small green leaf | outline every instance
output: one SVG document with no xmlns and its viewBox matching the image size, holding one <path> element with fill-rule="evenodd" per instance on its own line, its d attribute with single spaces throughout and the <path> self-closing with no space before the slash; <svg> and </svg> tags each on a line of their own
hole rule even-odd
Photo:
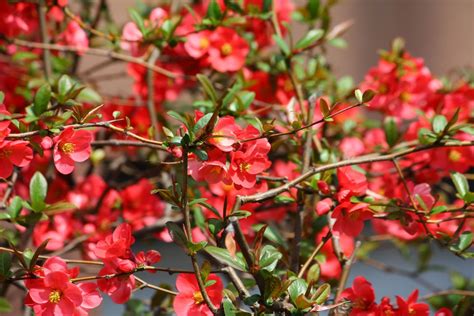
<svg viewBox="0 0 474 316">
<path fill-rule="evenodd" d="M 430 215 L 433 215 L 441 213 L 446 211 L 447 209 L 448 208 L 444 205 L 440 205 L 435 207 L 431 210 Z"/>
<path fill-rule="evenodd" d="M 193 129 L 194 133 L 196 133 L 196 134 L 203 128 L 208 124 L 211 119 L 213 115 L 213 113 L 208 113 L 199 119 L 199 120 L 196 124 Z"/>
<path fill-rule="evenodd" d="M 451 178 L 453 182 L 460 197 L 463 198 L 469 191 L 469 185 L 467 180 L 463 174 L 457 172 L 453 172 L 452 174 L 451 172 Z"/>
<path fill-rule="evenodd" d="M 437 137 L 436 134 L 425 128 L 421 128 L 418 132 L 418 139 L 420 143 L 424 145 L 428 145 L 432 144 L 437 141 Z"/>
<path fill-rule="evenodd" d="M 320 286 L 313 295 L 312 297 L 316 304 L 321 305 L 326 301 L 331 293 L 331 288 L 329 284 L 327 283 L 325 283 Z"/>
<path fill-rule="evenodd" d="M 285 56 L 289 56 L 291 52 L 290 53 L 290 49 L 288 45 L 285 41 L 284 39 L 279 36 L 275 34 L 272 36 L 274 40 L 277 44 L 280 49 Z"/>
<path fill-rule="evenodd" d="M 278 262 L 283 256 L 276 248 L 271 245 L 266 245 L 262 248 L 261 253 L 260 259 L 259 261 L 259 265 L 260 269 L 264 269 L 270 272 L 272 272 L 276 267 L 278 263 Z"/>
<path fill-rule="evenodd" d="M 375 94 L 376 93 L 372 90 L 369 89 L 367 90 L 363 93 L 362 100 L 365 104 L 366 103 L 370 101 L 374 98 Z"/>
<path fill-rule="evenodd" d="M 58 85 L 58 91 L 59 95 L 65 98 L 72 88 L 74 84 L 72 80 L 69 76 L 65 75 L 63 75 L 59 78 Z"/>
<path fill-rule="evenodd" d="M 394 146 L 399 138 L 398 126 L 394 118 L 392 117 L 387 117 L 385 118 L 383 126 L 386 140 L 390 147 Z"/>
<path fill-rule="evenodd" d="M 292 281 L 292 282 L 288 288 L 288 292 L 292 301 L 295 303 L 299 295 L 303 294 L 304 295 L 307 289 L 307 285 L 305 281 L 303 279 L 297 278 Z"/>
<path fill-rule="evenodd" d="M 200 74 L 197 74 L 196 77 L 200 83 L 208 97 L 209 97 L 214 104 L 215 105 L 217 105 L 218 100 L 216 91 L 215 90 L 209 78 L 204 75 Z"/>
<path fill-rule="evenodd" d="M 39 212 L 43 210 L 46 206 L 45 199 L 47 194 L 48 184 L 44 176 L 40 172 L 36 172 L 31 179 L 29 187 L 30 197 L 31 201 L 31 205 L 34 211 Z"/>
<path fill-rule="evenodd" d="M 179 246 L 184 249 L 187 253 L 189 252 L 188 247 L 188 242 L 189 242 L 184 232 L 180 226 L 173 222 L 168 222 L 167 221 L 166 226 L 173 241 Z"/>
<path fill-rule="evenodd" d="M 143 36 L 146 36 L 146 30 L 143 18 L 136 10 L 132 9 L 130 9 L 129 12 L 131 18 L 135 23 L 139 29 Z"/>
<path fill-rule="evenodd" d="M 473 236 L 472 232 L 468 231 L 464 231 L 459 237 L 459 241 L 458 242 L 455 246 L 451 247 L 451 249 L 459 253 L 460 253 L 470 248 L 471 245 L 473 241 Z"/>
<path fill-rule="evenodd" d="M 220 8 L 219 4 L 215 1 L 217 0 L 211 0 L 208 6 L 206 14 L 206 18 L 207 18 L 214 22 L 215 21 L 220 21 L 223 15 Z"/>
<path fill-rule="evenodd" d="M 8 212 L 11 218 L 14 219 L 18 216 L 22 208 L 23 201 L 20 196 L 15 196 L 12 200 L 8 208 Z"/>
<path fill-rule="evenodd" d="M 37 117 L 46 111 L 51 98 L 51 87 L 47 84 L 43 84 L 38 90 L 35 96 L 33 106 L 33 111 Z"/>
<path fill-rule="evenodd" d="M 314 263 L 308 270 L 307 275 L 307 282 L 310 283 L 315 283 L 319 280 L 321 271 L 320 267 L 318 263 Z"/>
<path fill-rule="evenodd" d="M 318 18 L 320 5 L 320 0 L 309 0 L 306 8 L 308 12 L 310 20 L 314 20 Z"/>
<path fill-rule="evenodd" d="M 79 102 L 89 103 L 94 105 L 98 105 L 102 103 L 103 102 L 102 98 L 99 93 L 98 93 L 94 90 L 87 87 L 80 91 L 80 92 L 76 99 Z"/>
<path fill-rule="evenodd" d="M 443 132 L 446 127 L 448 123 L 446 117 L 442 115 L 437 115 L 433 118 L 432 125 L 433 131 L 437 134 L 439 134 Z"/>
<path fill-rule="evenodd" d="M 5 277 L 9 277 L 10 273 L 10 269 L 12 264 L 12 258 L 10 254 L 6 252 L 0 252 L 0 276 Z"/>
<path fill-rule="evenodd" d="M 296 43 L 295 48 L 299 50 L 303 50 L 314 44 L 317 41 L 321 39 L 324 35 L 324 30 L 320 29 L 315 29 L 310 31 L 305 35 L 305 36 Z"/>
<path fill-rule="evenodd" d="M 203 249 L 210 254 L 213 257 L 227 264 L 232 267 L 241 271 L 247 271 L 246 264 L 238 256 L 234 257 L 230 254 L 228 250 L 221 248 L 220 248 L 213 246 L 207 246 L 207 247 Z"/>
</svg>

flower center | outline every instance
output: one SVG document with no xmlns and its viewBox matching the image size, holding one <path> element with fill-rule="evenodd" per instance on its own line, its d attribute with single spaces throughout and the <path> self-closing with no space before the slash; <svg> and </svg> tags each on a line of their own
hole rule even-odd
<svg viewBox="0 0 474 316">
<path fill-rule="evenodd" d="M 227 56 L 231 54 L 233 50 L 232 46 L 228 43 L 225 43 L 225 44 L 221 46 L 221 51 L 222 55 Z"/>
<path fill-rule="evenodd" d="M 455 150 L 451 150 L 449 153 L 449 160 L 454 161 L 452 162 L 457 162 L 461 159 L 462 155 L 459 151 Z"/>
<path fill-rule="evenodd" d="M 400 100 L 404 102 L 409 102 L 411 99 L 411 94 L 407 92 L 404 92 L 400 94 Z"/>
<path fill-rule="evenodd" d="M 361 298 L 357 298 L 353 304 L 353 307 L 357 309 L 364 310 L 366 309 L 366 302 Z"/>
<path fill-rule="evenodd" d="M 73 153 L 75 148 L 75 144 L 71 143 L 66 143 L 61 145 L 61 151 L 65 153 L 65 154 L 69 154 Z"/>
<path fill-rule="evenodd" d="M 248 163 L 241 163 L 239 167 L 240 167 L 240 171 L 242 172 L 247 171 L 250 169 L 251 165 Z"/>
<path fill-rule="evenodd" d="M 204 302 L 204 299 L 201 292 L 199 291 L 197 291 L 193 293 L 193 297 L 196 305 L 198 305 Z"/>
<path fill-rule="evenodd" d="M 12 150 L 8 149 L 4 149 L 4 150 L 0 152 L 0 158 L 9 158 L 12 152 Z"/>
<path fill-rule="evenodd" d="M 50 292 L 49 297 L 49 302 L 56 304 L 59 303 L 60 299 L 61 299 L 61 295 L 60 291 L 56 290 L 54 290 Z"/>
<path fill-rule="evenodd" d="M 201 49 L 205 49 L 209 47 L 209 40 L 207 38 L 201 37 L 203 38 L 200 38 L 199 42 L 199 46 Z"/>
</svg>

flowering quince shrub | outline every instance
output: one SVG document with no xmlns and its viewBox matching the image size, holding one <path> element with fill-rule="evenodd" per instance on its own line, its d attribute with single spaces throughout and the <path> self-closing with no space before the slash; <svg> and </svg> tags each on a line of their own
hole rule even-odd
<svg viewBox="0 0 474 316">
<path fill-rule="evenodd" d="M 125 306 L 125 315 L 296 315 L 326 313 L 333 315 L 472 315 L 474 311 L 474 279 L 454 266 L 444 267 L 430 262 L 432 252 L 473 260 L 474 195 L 469 185 L 474 165 L 474 76 L 466 70 L 450 77 L 435 77 L 421 59 L 410 55 L 401 39 L 396 39 L 362 81 L 355 85 L 349 77 L 336 78 L 325 55 L 327 46 L 344 46 L 343 35 L 351 23 L 332 24 L 330 12 L 337 1 L 248 0 L 164 1 L 130 10 L 130 19 L 123 25 L 116 24 L 109 13 L 114 1 L 78 1 L 66 0 L 0 1 L 0 222 L 0 311 L 18 315 L 84 315 L 100 313 L 105 297 Z M 358 261 L 385 272 L 383 281 L 389 285 L 393 274 L 412 278 L 421 286 L 392 297 L 380 297 L 368 276 L 351 276 L 351 267 Z M 123 88 L 120 97 L 95 84 L 113 76 L 97 76 L 96 69 L 106 71 L 112 63 L 124 69 L 133 85 Z M 405 254 L 418 254 L 414 272 L 374 259 L 373 250 L 389 246 Z M 173 259 L 176 254 L 158 250 L 161 243 L 174 243 L 189 259 L 188 269 L 162 265 L 161 258 Z M 435 269 L 451 275 L 452 285 L 442 285 L 419 274 Z M 136 290 L 154 289 L 154 296 L 145 300 L 135 297 Z M 175 276 L 175 284 L 160 284 L 164 273 Z M 101 58 L 86 67 L 84 56 Z M 155 282 L 142 279 L 153 273 Z"/>
</svg>

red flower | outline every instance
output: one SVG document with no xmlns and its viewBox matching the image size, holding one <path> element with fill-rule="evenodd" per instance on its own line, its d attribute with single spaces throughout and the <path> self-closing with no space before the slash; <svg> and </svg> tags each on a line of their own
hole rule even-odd
<svg viewBox="0 0 474 316">
<path fill-rule="evenodd" d="M 351 316 L 376 315 L 377 311 L 377 306 L 375 302 L 375 295 L 374 290 L 371 283 L 367 281 L 364 277 L 358 275 L 354 280 L 351 288 L 347 288 L 342 292 L 341 297 L 346 299 L 352 301 L 353 305 L 352 306 Z"/>
<path fill-rule="evenodd" d="M 24 167 L 29 164 L 33 157 L 33 153 L 32 149 L 28 146 L 28 142 L 24 141 L 2 141 L 0 144 L 0 177 L 4 178 L 8 178 L 12 174 L 14 165 L 20 167 Z"/>
<path fill-rule="evenodd" d="M 442 308 L 437 311 L 436 310 L 435 316 L 452 316 L 453 314 L 451 310 L 448 308 L 444 307 Z"/>
<path fill-rule="evenodd" d="M 229 175 L 236 186 L 240 186 L 246 188 L 250 188 L 254 186 L 256 182 L 257 175 L 261 173 L 270 167 L 271 163 L 268 159 L 267 155 L 271 147 L 267 139 L 259 139 L 247 145 L 245 149 L 241 151 L 233 152 L 231 156 L 231 162 L 229 170 Z"/>
<path fill-rule="evenodd" d="M 113 263 L 108 263 L 104 268 L 99 271 L 100 276 L 106 275 L 117 274 L 123 274 L 112 278 L 105 279 L 107 278 L 98 279 L 97 282 L 99 289 L 111 297 L 112 301 L 118 304 L 122 304 L 128 301 L 130 297 L 135 286 L 135 278 L 133 274 L 128 274 L 128 272 L 132 272 L 136 266 L 130 265 L 126 265 L 124 264 L 120 267 Z"/>
<path fill-rule="evenodd" d="M 221 118 L 220 118 L 214 128 L 214 130 L 209 142 L 215 146 L 222 151 L 229 152 L 233 150 L 233 146 L 237 140 L 237 135 L 243 130 L 240 126 L 235 123 L 235 118 L 231 116 L 226 116 Z"/>
<path fill-rule="evenodd" d="M 174 312 L 175 310 L 177 316 L 192 316 L 196 315 L 209 316 L 213 315 L 204 301 L 202 294 L 199 288 L 197 280 L 194 274 L 179 274 L 176 281 L 176 286 L 179 293 L 175 298 L 173 304 Z M 206 284 L 210 281 L 214 283 L 206 287 L 206 291 L 213 305 L 217 307 L 220 306 L 223 296 L 223 284 L 220 278 L 213 274 L 210 274 L 207 279 Z"/>
<path fill-rule="evenodd" d="M 95 250 L 95 254 L 98 258 L 106 260 L 112 260 L 116 258 L 128 258 L 130 255 L 130 248 L 135 240 L 131 233 L 131 225 L 125 223 L 118 226 L 111 235 L 107 236 L 104 240 L 98 242 Z"/>
<path fill-rule="evenodd" d="M 397 302 L 398 307 L 397 314 L 401 315 L 420 316 L 425 316 L 429 315 L 429 306 L 424 303 L 417 303 L 418 295 L 418 290 L 416 289 L 409 295 L 406 301 L 400 296 L 396 296 Z"/>
<path fill-rule="evenodd" d="M 334 231 L 340 233 L 350 236 L 354 237 L 360 234 L 363 228 L 364 224 L 364 220 L 368 219 L 372 217 L 372 213 L 367 209 L 368 203 L 360 203 L 354 204 L 350 202 L 343 202 L 335 208 L 331 217 L 336 219 L 334 226 Z"/>
<path fill-rule="evenodd" d="M 237 32 L 232 29 L 222 27 L 218 27 L 210 36 L 211 45 L 208 52 L 209 55 L 208 60 L 211 65 L 211 67 L 221 72 L 236 71 L 240 69 L 244 66 L 246 57 L 249 51 L 249 47 L 246 41 L 239 36 Z"/>
<path fill-rule="evenodd" d="M 202 57 L 207 54 L 210 46 L 210 36 L 211 32 L 206 30 L 201 32 L 188 35 L 184 47 L 187 53 L 193 58 L 198 59 Z"/>
<path fill-rule="evenodd" d="M 78 49 L 78 53 L 81 54 L 88 49 L 89 45 L 89 41 L 88 37 L 86 33 L 75 20 L 68 23 L 65 31 L 60 35 L 65 43 L 67 45 L 75 47 Z"/>
<path fill-rule="evenodd" d="M 74 162 L 83 162 L 89 158 L 91 151 L 90 143 L 92 142 L 93 138 L 90 132 L 83 130 L 79 130 L 75 131 L 72 127 L 68 127 L 58 136 L 54 138 L 55 145 L 54 150 L 54 162 L 58 171 L 63 174 L 69 174 L 73 172 L 74 168 Z"/>
<path fill-rule="evenodd" d="M 339 182 L 340 190 L 343 191 L 350 191 L 351 195 L 363 195 L 367 189 L 367 180 L 365 175 L 355 170 L 350 166 L 346 166 L 338 169 L 337 172 L 337 177 Z"/>
<path fill-rule="evenodd" d="M 78 269 L 68 270 L 65 262 L 61 259 L 57 257 L 52 257 L 47 260 L 42 267 L 35 272 L 38 278 L 25 281 L 25 285 L 29 290 L 28 294 L 25 300 L 25 304 L 33 308 L 35 315 L 42 316 L 50 316 L 88 315 L 88 310 L 92 309 L 100 305 L 102 299 L 96 289 L 96 284 L 90 282 L 77 285 L 71 282 L 69 278 L 77 276 Z"/>
</svg>

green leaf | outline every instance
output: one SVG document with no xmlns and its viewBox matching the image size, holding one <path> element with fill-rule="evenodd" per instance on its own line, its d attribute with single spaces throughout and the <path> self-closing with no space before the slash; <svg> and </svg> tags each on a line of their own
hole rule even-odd
<svg viewBox="0 0 474 316">
<path fill-rule="evenodd" d="M 431 210 L 430 215 L 433 215 L 441 213 L 447 210 L 447 207 L 444 205 L 440 205 L 435 207 Z"/>
<path fill-rule="evenodd" d="M 0 276 L 5 277 L 9 277 L 10 275 L 10 270 L 12 263 L 12 258 L 10 254 L 6 252 L 0 252 Z"/>
<path fill-rule="evenodd" d="M 259 263 L 259 265 L 260 269 L 264 269 L 270 272 L 272 272 L 276 267 L 278 263 L 278 262 L 283 256 L 274 246 L 270 245 L 266 245 L 262 248 Z"/>
<path fill-rule="evenodd" d="M 372 90 L 369 89 L 367 90 L 363 93 L 362 100 L 365 104 L 366 103 L 372 100 L 375 95 L 375 92 Z"/>
<path fill-rule="evenodd" d="M 433 118 L 432 122 L 432 126 L 433 130 L 436 134 L 439 134 L 443 132 L 446 127 L 448 123 L 446 117 L 442 115 L 437 115 Z"/>
<path fill-rule="evenodd" d="M 213 246 L 207 246 L 207 247 L 203 249 L 210 254 L 213 257 L 227 264 L 232 267 L 241 271 L 247 271 L 246 263 L 237 256 L 233 258 L 230 253 L 226 249 L 220 248 Z"/>
<path fill-rule="evenodd" d="M 39 212 L 43 210 L 46 206 L 45 199 L 47 194 L 48 184 L 44 176 L 40 172 L 36 172 L 31 179 L 29 187 L 30 197 L 31 201 L 31 205 L 34 211 Z"/>
<path fill-rule="evenodd" d="M 460 253 L 470 248 L 471 245 L 473 241 L 473 236 L 472 232 L 468 231 L 464 231 L 459 237 L 459 240 L 455 246 L 451 247 L 451 249 L 459 253 Z"/>
<path fill-rule="evenodd" d="M 304 295 L 307 289 L 307 285 L 306 283 L 303 279 L 297 278 L 293 280 L 293 281 L 288 288 L 288 292 L 292 301 L 295 303 L 299 295 L 303 294 Z"/>
<path fill-rule="evenodd" d="M 420 143 L 424 145 L 428 145 L 432 144 L 437 141 L 437 137 L 436 134 L 425 128 L 421 128 L 418 132 L 418 139 Z"/>
<path fill-rule="evenodd" d="M 49 84 L 43 84 L 38 90 L 35 96 L 33 106 L 33 111 L 37 117 L 46 111 L 51 98 L 51 88 Z"/>
<path fill-rule="evenodd" d="M 58 85 L 58 91 L 59 95 L 63 97 L 63 100 L 65 98 L 72 88 L 74 84 L 72 80 L 69 76 L 65 75 L 63 75 L 59 78 Z"/>
<path fill-rule="evenodd" d="M 303 50 L 307 48 L 323 37 L 325 32 L 321 29 L 315 29 L 310 31 L 305 35 L 305 36 L 296 43 L 295 48 L 299 50 Z"/>
<path fill-rule="evenodd" d="M 469 185 L 467 180 L 463 174 L 457 172 L 453 172 L 452 174 L 451 172 L 451 178 L 453 182 L 460 197 L 463 198 L 469 191 Z"/>
<path fill-rule="evenodd" d="M 321 305 L 326 301 L 331 293 L 331 288 L 329 284 L 325 283 L 320 286 L 313 295 L 312 298 L 316 303 L 316 304 Z"/>
<path fill-rule="evenodd" d="M 181 227 L 176 224 L 176 223 L 170 221 L 166 223 L 166 226 L 172 239 L 176 244 L 182 248 L 188 253 L 189 253 L 188 246 L 188 242 L 189 242 L 184 232 Z"/>
<path fill-rule="evenodd" d="M 131 18 L 135 23 L 139 29 L 143 36 L 146 36 L 146 30 L 143 18 L 136 10 L 132 9 L 130 9 L 129 12 Z"/>
<path fill-rule="evenodd" d="M 283 204 L 290 203 L 296 202 L 295 201 L 295 199 L 291 197 L 282 195 L 280 195 L 274 198 L 275 202 L 280 203 L 285 203 Z"/>
<path fill-rule="evenodd" d="M 290 53 L 290 49 L 288 45 L 283 38 L 275 34 L 272 37 L 277 44 L 280 49 L 285 56 L 289 56 L 291 52 Z"/>
<path fill-rule="evenodd" d="M 213 115 L 213 113 L 208 113 L 199 119 L 199 120 L 196 124 L 193 129 L 194 133 L 196 133 L 196 134 L 203 128 L 208 124 L 211 119 Z"/>
<path fill-rule="evenodd" d="M 309 0 L 306 7 L 309 15 L 310 20 L 318 19 L 317 18 L 319 14 L 320 2 L 320 0 Z"/>
<path fill-rule="evenodd" d="M 196 77 L 200 83 L 208 97 L 209 97 L 214 104 L 215 105 L 217 105 L 218 100 L 216 91 L 215 90 L 211 82 L 207 76 L 201 74 L 197 74 Z"/>
<path fill-rule="evenodd" d="M 94 105 L 98 105 L 102 103 L 103 101 L 101 96 L 94 90 L 87 87 L 80 91 L 80 92 L 76 99 L 79 102 L 89 103 Z"/>
<path fill-rule="evenodd" d="M 12 311 L 12 307 L 8 300 L 6 298 L 2 297 L 0 297 L 0 313 L 8 313 Z"/>
<path fill-rule="evenodd" d="M 319 280 L 321 271 L 320 267 L 318 263 L 314 263 L 308 270 L 307 275 L 307 282 L 310 283 L 315 283 Z"/>
<path fill-rule="evenodd" d="M 5 96 L 4 92 L 0 91 L 0 103 L 3 103 L 4 102 Z"/>
<path fill-rule="evenodd" d="M 208 227 L 210 232 L 214 235 L 218 234 L 224 227 L 224 225 L 223 221 L 215 218 L 210 218 L 208 221 Z"/>
<path fill-rule="evenodd" d="M 22 208 L 23 201 L 20 196 L 15 196 L 12 200 L 8 208 L 8 212 L 11 218 L 14 219 L 18 216 Z"/>
<path fill-rule="evenodd" d="M 399 138 L 398 126 L 394 118 L 392 117 L 388 117 L 384 120 L 383 129 L 384 127 L 385 136 L 386 140 L 390 147 L 394 146 Z"/>
<path fill-rule="evenodd" d="M 223 15 L 220 8 L 219 4 L 215 1 L 217 0 L 211 0 L 208 6 L 207 10 L 206 17 L 214 22 L 221 20 L 221 19 Z"/>
</svg>

